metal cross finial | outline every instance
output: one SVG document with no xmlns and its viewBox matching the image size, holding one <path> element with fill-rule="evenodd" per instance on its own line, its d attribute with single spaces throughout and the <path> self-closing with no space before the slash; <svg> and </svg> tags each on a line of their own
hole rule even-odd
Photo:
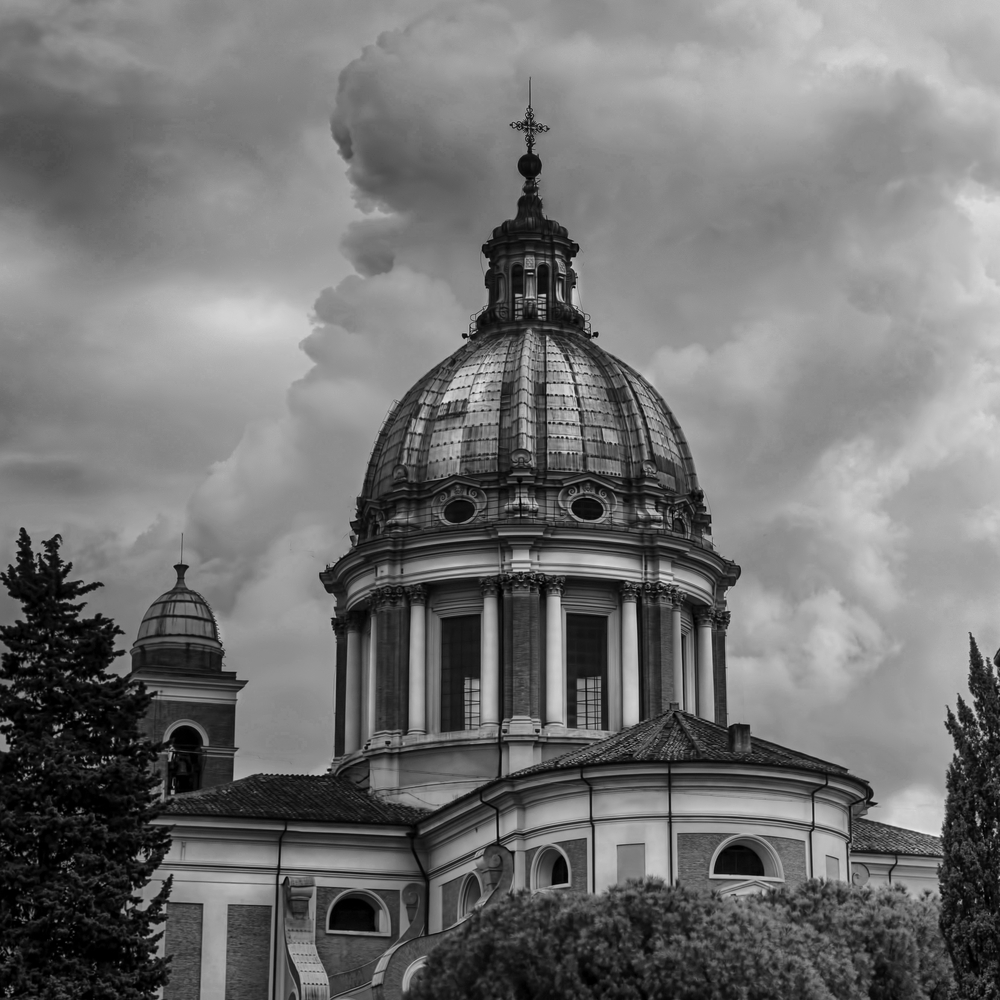
<svg viewBox="0 0 1000 1000">
<path fill-rule="evenodd" d="M 534 113 L 531 104 L 531 80 L 529 76 L 529 100 L 524 119 L 510 123 L 510 127 L 525 134 L 525 140 L 528 152 L 532 154 L 535 141 L 535 134 L 549 131 L 549 126 L 535 121 Z"/>
</svg>

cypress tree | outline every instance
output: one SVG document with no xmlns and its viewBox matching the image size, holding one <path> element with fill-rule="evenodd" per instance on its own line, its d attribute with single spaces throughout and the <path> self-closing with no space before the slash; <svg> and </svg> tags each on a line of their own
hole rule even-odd
<svg viewBox="0 0 1000 1000">
<path fill-rule="evenodd" d="M 947 793 L 943 834 L 943 862 L 940 869 L 941 899 L 941 926 L 958 982 L 958 995 L 970 998 L 1000 998 L 1000 682 L 994 665 L 983 659 L 974 639 L 970 636 L 969 690 L 972 697 L 971 707 L 958 695 L 956 716 L 948 707 L 946 727 L 954 741 L 955 752 L 947 773 Z"/>
<path fill-rule="evenodd" d="M 59 535 L 43 543 L 37 555 L 26 532 L 20 531 L 16 561 L 0 578 L 13 598 L 21 604 L 23 618 L 0 628 L 0 640 L 7 648 L 0 658 L 0 730 L 9 748 L 0 759 L 0 996 L 46 1000 L 146 1000 L 167 982 L 167 962 L 155 955 L 170 885 L 168 880 L 148 902 L 141 894 L 169 848 L 169 830 L 149 824 L 157 810 L 153 765 L 158 750 L 137 728 L 152 696 L 108 669 L 116 657 L 115 637 L 123 634 L 113 621 L 98 614 L 84 619 L 80 598 L 102 585 L 70 579 L 72 564 L 61 560 Z"/>
</svg>

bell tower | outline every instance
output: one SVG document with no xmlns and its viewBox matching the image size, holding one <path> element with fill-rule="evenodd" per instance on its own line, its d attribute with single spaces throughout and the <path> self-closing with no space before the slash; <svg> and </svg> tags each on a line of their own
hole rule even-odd
<svg viewBox="0 0 1000 1000">
<path fill-rule="evenodd" d="M 173 587 L 154 601 L 142 619 L 132 651 L 131 681 L 143 681 L 155 697 L 143 722 L 144 733 L 155 741 L 169 744 L 160 761 L 166 795 L 188 792 L 233 781 L 237 695 L 247 682 L 238 679 L 235 672 L 223 670 L 224 651 L 215 617 L 206 599 L 186 585 L 185 576 L 188 566 L 179 562 L 174 568 L 178 577 Z"/>
</svg>

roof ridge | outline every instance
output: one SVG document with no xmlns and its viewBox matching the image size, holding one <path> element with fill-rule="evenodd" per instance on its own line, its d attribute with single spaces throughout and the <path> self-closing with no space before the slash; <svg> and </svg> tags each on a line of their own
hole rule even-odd
<svg viewBox="0 0 1000 1000">
<path fill-rule="evenodd" d="M 677 721 L 681 728 L 696 751 L 701 755 L 705 752 L 703 747 L 694 734 L 689 726 L 687 721 L 683 716 L 687 713 L 683 713 L 675 709 Z"/>
<path fill-rule="evenodd" d="M 633 756 L 636 760 L 640 760 L 640 755 L 647 751 L 663 733 L 663 725 L 666 720 L 665 715 L 646 721 L 653 724 L 649 726 L 648 731 L 633 754 Z M 669 711 L 666 716 L 671 714 Z"/>
</svg>

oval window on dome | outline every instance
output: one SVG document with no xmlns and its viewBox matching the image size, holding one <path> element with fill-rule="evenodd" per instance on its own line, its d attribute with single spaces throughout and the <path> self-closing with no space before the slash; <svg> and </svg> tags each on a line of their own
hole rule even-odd
<svg viewBox="0 0 1000 1000">
<path fill-rule="evenodd" d="M 587 521 L 595 521 L 601 519 L 605 514 L 606 510 L 603 504 L 595 498 L 588 496 L 582 496 L 573 501 L 571 505 L 571 509 L 574 516 L 580 520 Z"/>
<path fill-rule="evenodd" d="M 469 521 L 476 515 L 476 507 L 472 502 L 466 499 L 455 499 L 448 503 L 443 510 L 444 519 L 449 523 L 454 524 L 461 524 Z"/>
</svg>

